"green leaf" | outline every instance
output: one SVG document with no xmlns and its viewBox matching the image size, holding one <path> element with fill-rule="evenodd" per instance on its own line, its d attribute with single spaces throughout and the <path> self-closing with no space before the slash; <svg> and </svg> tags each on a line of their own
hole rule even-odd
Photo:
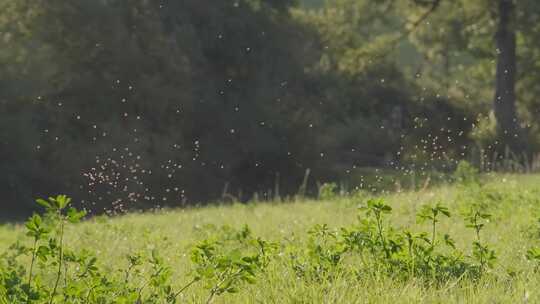
<svg viewBox="0 0 540 304">
<path fill-rule="evenodd" d="M 240 290 L 236 287 L 231 287 L 227 289 L 227 292 L 232 294 L 240 292 L 238 291 Z"/>
<path fill-rule="evenodd" d="M 73 223 L 77 223 L 86 215 L 86 211 L 78 211 L 74 208 L 69 208 L 67 214 L 67 218 L 69 222 Z"/>
<path fill-rule="evenodd" d="M 392 210 L 392 208 L 388 205 L 383 205 L 381 208 L 382 211 L 386 213 L 390 213 Z"/>
<path fill-rule="evenodd" d="M 43 207 L 48 210 L 52 208 L 51 204 L 47 201 L 43 199 L 36 199 L 36 203 L 42 206 Z"/>
</svg>

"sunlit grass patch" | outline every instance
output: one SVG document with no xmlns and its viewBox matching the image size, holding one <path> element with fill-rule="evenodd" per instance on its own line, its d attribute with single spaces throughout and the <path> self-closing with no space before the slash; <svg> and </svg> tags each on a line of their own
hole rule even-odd
<svg viewBox="0 0 540 304">
<path fill-rule="evenodd" d="M 115 217 L 99 216 L 74 224 L 79 213 L 61 211 L 61 216 L 30 220 L 31 225 L 12 224 L 0 226 L 0 247 L 4 253 L 0 268 L 4 296 L 9 302 L 56 303 L 112 303 L 141 301 L 145 303 L 203 302 L 228 303 L 389 303 L 433 302 L 437 303 L 536 302 L 540 297 L 536 287 L 539 282 L 540 208 L 539 175 L 492 175 L 483 177 L 480 183 L 461 183 L 379 196 L 337 196 L 321 201 L 303 199 L 289 202 L 228 204 L 196 208 L 161 210 L 150 213 L 136 213 Z M 63 238 L 60 233 L 59 223 L 64 223 Z M 14 241 L 20 241 L 18 246 L 7 249 Z M 60 256 L 60 243 L 65 247 Z M 34 248 L 36 232 L 39 236 Z"/>
</svg>

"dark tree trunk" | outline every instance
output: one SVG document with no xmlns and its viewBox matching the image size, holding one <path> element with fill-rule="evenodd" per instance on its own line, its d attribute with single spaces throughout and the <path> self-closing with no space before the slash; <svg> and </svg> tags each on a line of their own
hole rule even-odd
<svg viewBox="0 0 540 304">
<path fill-rule="evenodd" d="M 512 0 L 498 0 L 497 29 L 495 36 L 497 51 L 496 85 L 493 108 L 497 122 L 499 139 L 504 146 L 506 146 L 517 155 L 521 157 L 526 150 L 526 143 L 525 132 L 521 129 L 516 112 L 516 97 L 515 93 L 516 69 L 516 45 L 515 22 L 515 6 Z"/>
</svg>

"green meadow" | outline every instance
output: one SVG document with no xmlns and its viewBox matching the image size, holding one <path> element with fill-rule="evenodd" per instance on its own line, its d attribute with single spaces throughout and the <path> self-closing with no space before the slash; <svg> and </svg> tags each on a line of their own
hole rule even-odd
<svg viewBox="0 0 540 304">
<path fill-rule="evenodd" d="M 376 198 L 392 209 L 381 220 L 385 244 L 391 244 L 393 237 L 403 247 L 407 242 L 400 237 L 406 231 L 419 236 L 424 231 L 425 246 L 419 240 L 417 245 L 427 249 L 433 235 L 431 221 L 421 221 L 422 206 L 445 206 L 451 217 L 438 216 L 433 248 L 442 255 L 458 252 L 461 272 L 446 271 L 452 262 L 447 262 L 443 268 L 435 256 L 428 268 L 412 270 L 398 266 L 386 267 L 399 261 L 399 250 L 386 257 L 383 253 L 385 246 L 376 232 L 372 243 L 359 242 L 356 249 L 342 250 L 344 240 L 342 227 L 357 227 L 359 221 L 371 218 L 374 214 L 361 209 L 374 197 L 362 192 L 347 196 L 334 196 L 319 200 L 299 199 L 283 202 L 256 202 L 244 204 L 236 203 L 184 209 L 161 210 L 149 213 L 136 213 L 113 217 L 97 216 L 76 224 L 65 224 L 64 250 L 83 250 L 96 257 L 96 275 L 120 282 L 101 296 L 92 294 L 90 284 L 75 284 L 91 303 L 117 303 L 130 288 L 136 291 L 135 303 L 173 303 L 166 295 L 168 287 L 175 292 L 197 277 L 198 265 L 193 259 L 194 248 L 205 242 L 215 244 L 214 255 L 249 255 L 249 240 L 259 238 L 272 245 L 265 257 L 267 264 L 254 267 L 246 280 L 240 277 L 230 279 L 233 289 L 217 292 L 209 299 L 213 287 L 219 285 L 219 273 L 197 280 L 173 299 L 178 303 L 353 303 L 533 303 L 540 301 L 540 292 L 537 287 L 540 282 L 538 255 L 534 257 L 534 247 L 540 245 L 540 175 L 498 175 L 485 175 L 482 185 L 446 184 L 421 190 L 387 194 Z M 488 216 L 482 221 L 481 242 L 494 252 L 494 259 L 481 268 L 481 261 L 474 256 L 475 229 L 465 225 L 464 216 L 472 206 L 480 206 Z M 36 299 L 34 303 L 49 303 L 50 289 L 56 273 L 55 253 L 44 259 L 34 265 L 34 277 L 44 281 L 32 283 L 34 289 L 42 288 L 43 300 Z M 60 272 L 60 281 L 54 296 L 55 302 L 80 303 L 85 301 L 67 298 L 64 288 L 77 280 L 84 281 L 79 264 L 66 260 Z M 0 249 L 8 256 L 9 246 L 16 242 L 31 248 L 33 238 L 25 235 L 26 227 L 21 223 L 0 226 Z M 160 283 L 150 284 L 153 268 L 152 255 L 158 255 L 167 274 Z M 13 259 L 25 267 L 22 275 L 28 275 L 31 252 Z M 128 259 L 131 254 L 140 256 L 140 264 L 133 266 Z M 446 234 L 453 239 L 456 249 L 445 246 Z M 124 281 L 127 268 L 137 269 Z M 4 255 L 3 267 L 14 261 Z M 332 254 L 340 256 L 330 262 L 325 258 Z M 429 271 L 448 272 L 440 276 Z M 417 265 L 425 256 L 418 256 Z"/>
</svg>

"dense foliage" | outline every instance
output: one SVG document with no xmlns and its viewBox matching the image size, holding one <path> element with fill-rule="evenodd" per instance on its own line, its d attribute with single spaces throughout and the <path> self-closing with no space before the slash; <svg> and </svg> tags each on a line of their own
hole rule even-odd
<svg viewBox="0 0 540 304">
<path fill-rule="evenodd" d="M 204 202 L 225 197 L 247 201 L 256 193 L 268 197 L 297 193 L 307 175 L 307 190 L 313 189 L 318 181 L 351 179 L 355 185 L 355 169 L 364 166 L 384 166 L 398 168 L 445 169 L 479 150 L 502 155 L 490 110 L 495 53 L 491 37 L 493 30 L 490 4 L 463 2 L 463 7 L 445 0 L 422 24 L 415 24 L 428 8 L 427 1 L 335 1 L 306 3 L 300 8 L 291 0 L 185 1 L 74 1 L 46 0 L 26 1 L 0 0 L 0 124 L 0 193 L 11 207 L 26 211 L 34 207 L 22 203 L 37 195 L 66 190 L 89 210 L 119 210 Z M 519 4 L 518 57 L 521 66 L 535 66 L 539 61 L 534 46 L 539 32 L 535 22 L 540 11 L 533 0 Z M 538 137 L 535 73 L 520 73 L 518 79 L 519 110 L 533 147 Z"/>
</svg>

